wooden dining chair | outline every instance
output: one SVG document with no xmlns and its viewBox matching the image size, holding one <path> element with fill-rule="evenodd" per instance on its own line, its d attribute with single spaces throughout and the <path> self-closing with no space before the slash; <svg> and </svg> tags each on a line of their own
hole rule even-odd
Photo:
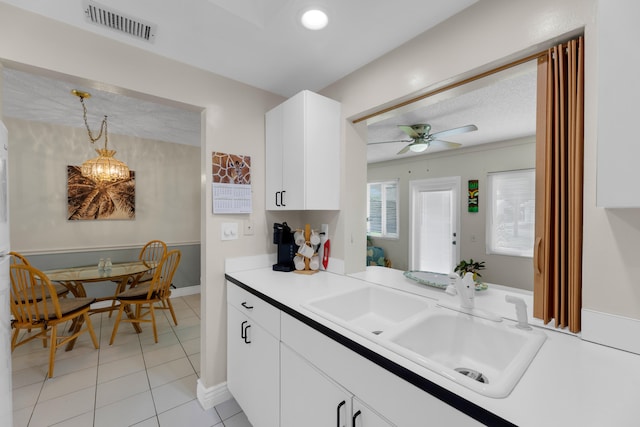
<svg viewBox="0 0 640 427">
<path fill-rule="evenodd" d="M 156 264 L 160 262 L 167 252 L 167 247 L 166 243 L 160 240 L 151 240 L 144 245 L 138 256 L 139 261 L 152 262 Z M 152 280 L 156 268 L 155 267 L 145 272 L 135 280 L 130 278 L 128 282 L 124 283 L 117 282 L 118 286 L 116 289 L 116 295 L 126 290 L 127 287 L 131 287 L 146 283 Z M 109 313 L 109 317 L 111 317 L 113 311 L 116 307 L 116 300 L 113 300 L 111 310 Z"/>
<path fill-rule="evenodd" d="M 120 303 L 110 341 L 110 345 L 113 343 L 121 322 L 136 323 L 151 323 L 153 329 L 154 339 L 157 344 L 158 338 L 155 317 L 155 309 L 165 307 L 154 307 L 158 303 L 167 303 L 175 320 L 175 315 L 169 299 L 171 283 L 181 257 L 181 252 L 178 250 L 173 250 L 166 253 L 157 267 L 151 281 L 131 288 L 118 294 L 115 299 Z M 126 317 L 123 318 L 123 314 L 129 306 L 135 306 L 135 309 L 128 312 Z"/>
<path fill-rule="evenodd" d="M 59 299 L 52 284 L 46 275 L 31 265 L 15 264 L 10 266 L 11 290 L 11 312 L 14 317 L 12 324 L 14 330 L 11 342 L 12 351 L 17 347 L 38 338 L 42 338 L 45 345 L 49 342 L 50 350 L 48 374 L 49 378 L 53 377 L 55 357 L 57 349 L 85 332 L 89 332 L 95 348 L 99 349 L 99 345 L 88 314 L 89 308 L 96 298 L 67 298 Z M 64 335 L 66 322 L 71 322 L 70 335 Z M 18 340 L 22 330 L 26 336 Z M 40 330 L 37 332 L 31 333 L 31 330 Z"/>
<path fill-rule="evenodd" d="M 162 240 L 152 240 L 143 247 L 139 255 L 139 260 L 144 261 L 154 262 L 158 263 L 167 253 L 167 246 Z M 169 298 L 171 294 L 170 286 L 168 290 L 168 295 L 161 300 L 162 306 L 156 308 L 166 309 L 170 310 L 175 326 L 179 325 Z M 146 272 L 137 280 L 137 284 L 149 282 L 152 279 L 155 272 L 155 268 Z"/>
<path fill-rule="evenodd" d="M 139 257 L 138 257 L 140 261 L 145 261 L 159 263 L 166 254 L 167 252 L 167 244 L 160 240 L 152 240 L 145 244 L 145 245 L 140 252 Z M 138 279 L 137 284 L 145 283 L 152 280 L 155 272 L 155 268 L 146 272 Z"/>
<path fill-rule="evenodd" d="M 32 265 L 25 256 L 19 253 L 14 251 L 9 251 L 10 259 L 10 265 Z M 69 294 L 69 289 L 64 286 L 65 285 L 59 284 L 52 284 L 55 290 L 58 297 L 65 297 Z"/>
</svg>

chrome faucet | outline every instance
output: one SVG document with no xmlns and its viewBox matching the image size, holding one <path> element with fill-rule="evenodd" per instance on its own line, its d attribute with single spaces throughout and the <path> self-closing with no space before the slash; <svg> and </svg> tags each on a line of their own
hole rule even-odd
<svg viewBox="0 0 640 427">
<path fill-rule="evenodd" d="M 475 302 L 474 298 L 475 292 L 475 283 L 472 273 L 465 274 L 462 279 L 456 272 L 449 275 L 449 284 L 444 292 L 450 295 L 458 295 L 460 300 L 459 306 L 450 303 L 446 301 L 439 301 L 438 305 L 449 309 L 479 317 L 496 322 L 501 322 L 502 318 L 495 314 L 480 308 L 475 308 Z"/>
<path fill-rule="evenodd" d="M 532 330 L 528 323 L 527 306 L 524 300 L 521 298 L 509 295 L 505 295 L 505 301 L 508 303 L 512 303 L 515 305 L 517 321 L 518 321 L 516 327 L 520 329 L 527 330 Z"/>
</svg>

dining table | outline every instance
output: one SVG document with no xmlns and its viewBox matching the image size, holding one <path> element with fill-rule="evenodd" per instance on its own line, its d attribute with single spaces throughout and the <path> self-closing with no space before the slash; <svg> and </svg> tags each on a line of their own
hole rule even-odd
<svg viewBox="0 0 640 427">
<path fill-rule="evenodd" d="M 116 289 L 114 295 L 96 298 L 96 302 L 112 301 L 112 304 L 90 309 L 90 314 L 112 311 L 116 308 L 115 302 L 118 294 L 126 289 L 127 285 L 131 287 L 136 286 L 141 277 L 147 272 L 156 267 L 158 263 L 154 261 L 134 261 L 128 262 L 113 263 L 110 268 L 100 268 L 96 265 L 64 268 L 48 270 L 43 271 L 50 281 L 59 283 L 66 287 L 75 297 L 87 297 L 85 285 L 97 285 L 101 282 L 116 282 Z M 141 327 L 137 322 L 132 324 L 137 333 L 141 333 Z M 135 317 L 127 305 L 125 312 L 129 318 Z M 67 347 L 67 351 L 73 348 L 75 339 Z M 72 325 L 74 329 L 80 325 Z"/>
</svg>

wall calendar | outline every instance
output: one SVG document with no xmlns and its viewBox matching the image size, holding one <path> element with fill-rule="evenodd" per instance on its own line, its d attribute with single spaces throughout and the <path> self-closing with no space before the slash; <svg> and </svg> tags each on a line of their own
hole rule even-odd
<svg viewBox="0 0 640 427">
<path fill-rule="evenodd" d="M 251 170 L 250 169 L 251 163 L 250 156 L 213 152 L 212 155 L 212 193 L 213 213 L 218 214 L 241 213 L 252 213 L 252 207 Z"/>
</svg>

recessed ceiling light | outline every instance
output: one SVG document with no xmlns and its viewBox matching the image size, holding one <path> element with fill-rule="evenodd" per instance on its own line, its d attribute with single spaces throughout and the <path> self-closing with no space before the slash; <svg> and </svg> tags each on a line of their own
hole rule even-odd
<svg viewBox="0 0 640 427">
<path fill-rule="evenodd" d="M 311 30 L 319 30 L 324 28 L 328 23 L 328 18 L 327 14 L 323 11 L 318 9 L 310 9 L 303 13 L 301 17 L 301 21 L 304 27 Z"/>
</svg>

